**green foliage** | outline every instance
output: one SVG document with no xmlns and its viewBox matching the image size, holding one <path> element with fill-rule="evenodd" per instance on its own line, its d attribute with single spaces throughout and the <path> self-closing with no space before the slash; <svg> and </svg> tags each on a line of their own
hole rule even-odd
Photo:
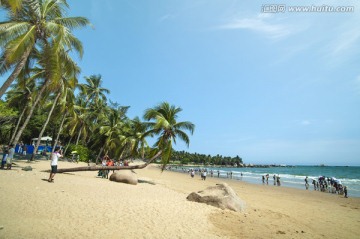
<svg viewBox="0 0 360 239">
<path fill-rule="evenodd" d="M 19 113 L 14 110 L 8 107 L 7 104 L 0 100 L 0 143 L 8 143 L 4 141 L 6 141 L 10 139 L 10 135 L 12 128 L 16 122 L 17 116 L 18 114 Z"/>
<path fill-rule="evenodd" d="M 188 158 L 184 158 L 180 161 L 182 165 L 183 163 L 184 165 L 189 164 L 190 160 Z"/>
<path fill-rule="evenodd" d="M 180 161 L 184 164 L 193 163 L 193 164 L 212 165 L 219 165 L 238 166 L 243 163 L 243 162 L 242 158 L 238 156 L 234 157 L 223 156 L 218 154 L 219 155 L 214 156 L 202 154 L 185 152 L 186 151 L 178 151 L 172 150 L 171 160 L 175 160 Z"/>
<path fill-rule="evenodd" d="M 90 158 L 91 152 L 88 148 L 82 145 L 80 145 L 70 144 L 67 152 L 66 157 L 71 158 L 72 156 L 71 152 L 76 151 L 79 156 L 79 161 L 86 162 L 88 162 Z"/>
</svg>

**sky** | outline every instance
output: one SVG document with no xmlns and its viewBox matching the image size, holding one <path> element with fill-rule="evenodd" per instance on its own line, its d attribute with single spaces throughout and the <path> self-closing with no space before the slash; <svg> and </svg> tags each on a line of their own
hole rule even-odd
<svg viewBox="0 0 360 239">
<path fill-rule="evenodd" d="M 67 15 L 88 17 L 93 27 L 75 31 L 75 35 L 83 42 L 84 56 L 78 63 L 82 70 L 80 81 L 86 76 L 101 74 L 104 87 L 110 89 L 109 99 L 125 106 L 130 106 L 129 117 L 142 116 L 145 110 L 165 101 L 183 109 L 179 116 L 178 121 L 191 121 L 196 127 L 188 148 L 178 140 L 175 149 L 204 154 L 242 157 L 244 163 L 264 164 L 315 165 L 360 165 L 360 0 L 345 1 L 295 0 L 279 1 L 255 0 L 68 0 L 70 7 Z M 325 12 L 324 7 L 352 6 L 353 12 Z M 317 12 L 291 12 L 291 6 L 314 7 Z M 274 7 L 282 12 L 274 12 Z"/>
</svg>

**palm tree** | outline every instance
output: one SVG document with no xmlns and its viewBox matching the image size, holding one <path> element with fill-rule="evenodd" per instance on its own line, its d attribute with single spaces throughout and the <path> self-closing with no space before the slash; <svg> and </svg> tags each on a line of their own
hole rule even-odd
<svg viewBox="0 0 360 239">
<path fill-rule="evenodd" d="M 176 143 L 176 139 L 178 138 L 184 141 L 188 146 L 190 142 L 188 135 L 183 131 L 185 130 L 190 131 L 191 135 L 193 132 L 195 127 L 194 124 L 188 121 L 181 122 L 177 122 L 178 113 L 182 111 L 182 109 L 178 107 L 173 106 L 166 102 L 163 102 L 157 106 L 146 110 L 144 116 L 145 120 L 155 120 L 152 122 L 147 122 L 146 124 L 149 130 L 145 134 L 146 136 L 159 135 L 159 137 L 155 144 L 156 149 L 157 153 L 146 162 L 145 164 L 133 166 L 103 166 L 105 167 L 93 166 L 72 168 L 62 169 L 58 169 L 58 173 L 68 172 L 83 171 L 112 170 L 119 170 L 140 169 L 144 168 L 161 155 L 162 155 L 163 169 L 169 161 L 172 149 L 172 142 Z"/>
<path fill-rule="evenodd" d="M 149 130 L 145 135 L 160 135 L 156 142 L 154 146 L 159 150 L 163 151 L 162 158 L 163 170 L 168 162 L 169 163 L 170 158 L 172 150 L 172 143 L 176 144 L 176 138 L 183 140 L 188 147 L 190 142 L 188 135 L 182 130 L 188 130 L 192 135 L 194 130 L 195 126 L 194 124 L 188 121 L 181 122 L 177 122 L 178 113 L 182 111 L 182 109 L 166 102 L 163 102 L 157 106 L 146 110 L 144 115 L 144 119 L 149 121 L 154 120 L 153 122 L 149 122 L 147 123 Z"/>
<path fill-rule="evenodd" d="M 102 82 L 101 75 L 92 75 L 89 77 L 85 77 L 85 79 L 87 83 L 85 84 L 80 84 L 80 89 L 81 87 L 82 92 L 86 97 L 86 102 L 91 102 L 95 104 L 99 104 L 98 103 L 101 98 L 105 103 L 107 99 L 105 94 L 109 94 L 111 92 L 107 89 L 102 87 Z"/>
<path fill-rule="evenodd" d="M 31 52 L 36 50 L 38 43 L 45 45 L 51 41 L 59 54 L 63 49 L 74 50 L 82 57 L 83 51 L 82 44 L 75 36 L 71 34 L 71 30 L 88 25 L 89 21 L 83 17 L 64 17 L 65 9 L 70 7 L 65 0 L 29 0 L 25 1 L 17 0 L 13 1 L 3 0 L 1 7 L 8 11 L 8 21 L 0 22 L 0 45 L 2 49 L 0 57 L 0 75 L 14 68 L 12 72 L 8 78 L 0 88 L 0 99 L 7 89 L 18 76 L 25 64 Z"/>
<path fill-rule="evenodd" d="M 43 81 L 40 84 L 40 88 L 36 96 L 36 98 L 21 128 L 17 133 L 13 142 L 13 145 L 17 143 L 23 132 L 30 120 L 35 109 L 35 108 L 43 97 L 44 92 L 49 94 L 60 84 L 64 76 L 74 76 L 80 73 L 80 69 L 76 64 L 69 56 L 67 51 L 65 51 L 65 48 L 59 48 L 56 41 L 52 41 L 42 45 L 42 49 L 36 56 L 38 67 L 33 68 L 30 79 L 38 79 Z"/>
<path fill-rule="evenodd" d="M 28 110 L 32 102 L 32 99 L 35 93 L 36 93 L 35 89 L 35 81 L 28 80 L 28 78 L 24 77 L 19 77 L 18 80 L 18 84 L 15 85 L 11 90 L 7 92 L 7 96 L 6 99 L 10 107 L 14 107 L 21 111 L 20 115 L 18 117 L 17 122 L 12 134 L 9 144 L 11 144 L 13 141 L 17 132 L 21 122 L 25 114 Z"/>
</svg>

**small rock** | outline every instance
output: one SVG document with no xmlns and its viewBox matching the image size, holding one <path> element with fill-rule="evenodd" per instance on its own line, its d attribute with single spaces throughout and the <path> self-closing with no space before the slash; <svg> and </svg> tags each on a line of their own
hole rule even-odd
<svg viewBox="0 0 360 239">
<path fill-rule="evenodd" d="M 4 229 L 4 226 L 0 226 L 0 230 Z"/>
<path fill-rule="evenodd" d="M 32 167 L 31 166 L 27 166 L 23 168 L 22 169 L 22 170 L 27 171 L 32 171 Z"/>
</svg>

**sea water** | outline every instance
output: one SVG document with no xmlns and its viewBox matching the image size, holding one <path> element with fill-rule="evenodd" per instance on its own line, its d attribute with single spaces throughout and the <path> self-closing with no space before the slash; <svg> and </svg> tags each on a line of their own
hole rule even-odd
<svg viewBox="0 0 360 239">
<path fill-rule="evenodd" d="M 213 177 L 218 177 L 218 170 L 220 178 L 228 178 L 234 180 L 239 180 L 251 183 L 262 184 L 262 176 L 268 174 L 269 174 L 269 185 L 273 185 L 273 175 L 280 176 L 281 186 L 303 189 L 305 189 L 305 177 L 308 176 L 309 189 L 313 190 L 312 179 L 318 180 L 319 176 L 324 176 L 327 178 L 333 177 L 341 181 L 342 185 L 348 187 L 348 197 L 360 197 L 360 167 L 336 166 L 287 166 L 285 167 L 255 168 L 232 168 L 210 167 L 203 167 L 200 169 L 207 169 L 208 173 L 207 176 L 210 177 L 210 170 L 213 170 Z M 180 171 L 187 170 L 195 167 L 177 167 L 176 171 Z"/>
</svg>

